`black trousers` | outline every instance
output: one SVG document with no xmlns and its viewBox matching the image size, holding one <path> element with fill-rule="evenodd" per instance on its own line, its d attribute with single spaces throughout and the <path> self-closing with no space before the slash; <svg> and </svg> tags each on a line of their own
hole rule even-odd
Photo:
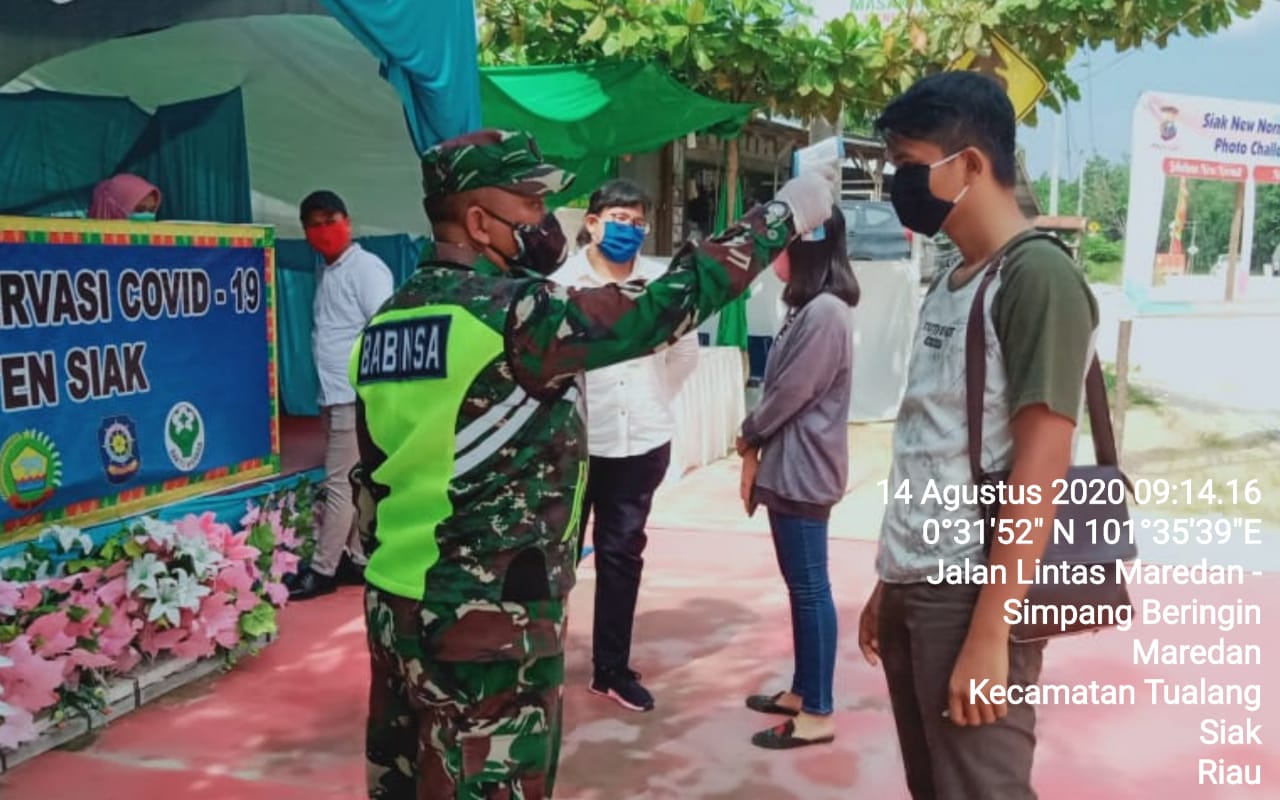
<svg viewBox="0 0 1280 800">
<path fill-rule="evenodd" d="M 593 544 L 596 573 L 593 637 L 593 662 L 597 672 L 626 669 L 629 665 L 636 604 L 644 564 L 643 553 L 648 540 L 645 529 L 654 494 L 662 482 L 670 462 L 670 443 L 644 454 L 622 458 L 590 457 L 586 494 L 581 516 L 583 529 L 579 542 L 579 559 L 590 513 L 594 512 Z"/>
</svg>

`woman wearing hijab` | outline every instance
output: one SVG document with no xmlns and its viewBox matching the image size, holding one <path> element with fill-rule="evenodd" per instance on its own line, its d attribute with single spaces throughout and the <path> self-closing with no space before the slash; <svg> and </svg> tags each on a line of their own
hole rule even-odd
<svg viewBox="0 0 1280 800">
<path fill-rule="evenodd" d="M 158 188 L 142 178 L 131 174 L 121 173 L 99 183 L 95 186 L 88 217 L 92 219 L 111 220 L 155 221 L 157 211 L 161 201 L 161 194 Z"/>
<path fill-rule="evenodd" d="M 846 252 L 845 217 L 836 206 L 820 241 L 794 241 L 773 266 L 785 286 L 782 298 L 790 311 L 768 357 L 761 402 L 743 423 L 737 451 L 743 456 L 742 497 L 749 514 L 760 504 L 767 509 L 776 555 L 790 598 L 795 671 L 789 689 L 772 694 L 750 696 L 745 703 L 754 711 L 791 717 L 782 724 L 755 734 L 752 744 L 769 749 L 786 749 L 833 741 L 833 678 L 838 624 L 828 574 L 828 522 L 831 509 L 845 494 L 848 472 L 847 433 L 853 351 L 851 310 L 861 295 Z"/>
</svg>

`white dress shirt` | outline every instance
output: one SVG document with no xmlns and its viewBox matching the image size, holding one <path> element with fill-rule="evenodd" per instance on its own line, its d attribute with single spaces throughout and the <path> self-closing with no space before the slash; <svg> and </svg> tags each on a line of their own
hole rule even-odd
<svg viewBox="0 0 1280 800">
<path fill-rule="evenodd" d="M 672 441 L 675 424 L 672 404 L 682 386 L 697 367 L 699 346 L 696 330 L 658 353 L 586 372 L 586 387 L 589 453 L 594 457 L 620 458 L 642 455 Z M 614 282 L 597 273 L 589 262 L 585 247 L 568 260 L 550 279 L 557 283 L 578 288 L 601 287 Z M 660 263 L 638 256 L 630 279 L 654 280 L 665 274 L 665 267 Z"/>
<path fill-rule="evenodd" d="M 348 365 L 355 339 L 366 324 L 393 292 L 393 278 L 389 269 L 379 257 L 366 251 L 358 244 L 352 244 L 335 262 L 319 267 L 313 304 L 312 350 L 319 380 L 318 402 L 321 407 L 353 403 L 357 399 L 349 380 Z"/>
</svg>

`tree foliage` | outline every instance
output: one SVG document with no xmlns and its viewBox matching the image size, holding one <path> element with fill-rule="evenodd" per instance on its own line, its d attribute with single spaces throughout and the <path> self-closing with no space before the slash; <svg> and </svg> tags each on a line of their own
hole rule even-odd
<svg viewBox="0 0 1280 800">
<path fill-rule="evenodd" d="M 1098 231 L 1085 241 L 1084 259 L 1091 278 L 1107 281 L 1112 277 L 1118 281 L 1129 201 L 1129 169 L 1127 164 L 1095 156 L 1087 164 L 1084 176 L 1083 214 L 1098 225 Z M 1198 250 L 1192 265 L 1195 273 L 1207 273 L 1229 250 L 1231 226 L 1236 204 L 1236 183 L 1192 179 L 1188 184 L 1187 227 L 1183 235 L 1184 249 L 1194 243 Z M 1257 189 L 1253 227 L 1253 243 L 1250 269 L 1256 273 L 1273 258 L 1276 247 L 1280 245 L 1280 185 L 1260 185 Z M 1169 249 L 1169 226 L 1177 207 L 1179 180 L 1168 179 L 1163 191 L 1138 198 L 1135 202 L 1158 202 L 1162 203 L 1157 248 L 1161 253 Z M 1080 182 L 1060 182 L 1059 208 L 1062 214 L 1075 214 Z M 1048 176 L 1040 176 L 1033 185 L 1042 208 L 1047 210 L 1051 183 Z"/>
<path fill-rule="evenodd" d="M 874 14 L 862 20 L 851 14 L 816 25 L 809 7 L 795 0 L 477 0 L 482 21 L 481 58 L 487 64 L 578 63 L 618 57 L 663 62 L 680 82 L 702 93 L 725 100 L 755 103 L 780 114 L 803 119 L 822 116 L 832 120 L 843 106 L 855 120 L 863 120 L 923 74 L 944 68 L 970 49 L 988 55 L 988 34 L 999 33 L 1038 68 L 1051 87 L 1042 103 L 1057 110 L 1062 100 L 1079 99 L 1079 89 L 1066 68 L 1080 47 L 1094 48 L 1111 41 L 1120 52 L 1152 43 L 1162 47 L 1173 35 L 1207 35 L 1257 11 L 1263 0 L 975 0 L 898 0 L 899 14 L 884 26 Z"/>
</svg>

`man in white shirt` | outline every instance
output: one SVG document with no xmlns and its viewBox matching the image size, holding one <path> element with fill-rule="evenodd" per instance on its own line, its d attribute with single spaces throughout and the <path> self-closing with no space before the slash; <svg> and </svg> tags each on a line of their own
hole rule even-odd
<svg viewBox="0 0 1280 800">
<path fill-rule="evenodd" d="M 592 693 L 609 697 L 631 711 L 648 711 L 654 707 L 653 697 L 639 682 L 640 675 L 629 668 L 631 640 L 647 535 L 645 529 L 654 494 L 668 470 L 674 425 L 671 403 L 698 363 L 698 343 L 695 332 L 657 353 L 586 373 L 589 468 L 587 490 L 581 515 L 585 539 L 587 518 L 594 509 L 593 541 L 596 570 Z M 615 179 L 592 194 L 579 242 L 584 247 L 550 278 L 559 284 L 583 288 L 657 279 L 666 271 L 662 264 L 638 256 L 648 230 L 647 215 L 653 203 L 635 183 Z"/>
<path fill-rule="evenodd" d="M 357 335 L 393 291 L 393 276 L 382 260 L 352 241 L 351 224 L 344 202 L 331 191 L 316 191 L 303 200 L 300 213 L 307 240 L 326 262 L 318 271 L 313 307 L 312 349 L 319 378 L 319 403 L 327 437 L 325 461 L 324 514 L 317 531 L 315 552 L 308 566 L 298 575 L 291 589 L 290 599 L 301 600 L 333 592 L 340 581 L 362 584 L 364 556 L 355 527 L 349 472 L 359 460 L 356 432 L 355 394 L 348 377 L 348 360 Z"/>
</svg>

